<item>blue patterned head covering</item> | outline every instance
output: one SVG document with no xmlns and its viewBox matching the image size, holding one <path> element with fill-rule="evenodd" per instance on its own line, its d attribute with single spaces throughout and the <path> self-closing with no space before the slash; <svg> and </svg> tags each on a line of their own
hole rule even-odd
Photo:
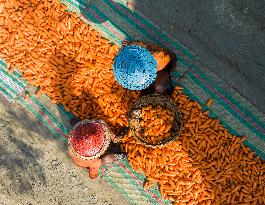
<svg viewBox="0 0 265 205">
<path fill-rule="evenodd" d="M 157 76 L 157 65 L 156 61 L 151 53 L 147 49 L 137 45 L 130 45 L 125 47 L 116 55 L 113 68 L 116 81 L 122 86 L 130 90 L 142 90 L 146 88 L 154 82 Z"/>
</svg>

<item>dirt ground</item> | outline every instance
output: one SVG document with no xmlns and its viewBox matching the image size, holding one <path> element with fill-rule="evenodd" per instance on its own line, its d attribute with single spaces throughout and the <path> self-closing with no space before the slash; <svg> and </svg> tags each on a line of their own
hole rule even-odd
<svg viewBox="0 0 265 205">
<path fill-rule="evenodd" d="M 4 100 L 0 98 L 0 205 L 45 205 L 49 204 L 62 205 L 90 205 L 127 205 L 128 203 L 104 181 L 94 180 L 89 180 L 87 176 L 87 172 L 83 169 L 74 166 L 71 160 L 65 151 L 65 145 L 53 137 L 44 127 L 40 126 L 33 117 L 25 112 L 15 104 L 7 104 Z"/>
</svg>

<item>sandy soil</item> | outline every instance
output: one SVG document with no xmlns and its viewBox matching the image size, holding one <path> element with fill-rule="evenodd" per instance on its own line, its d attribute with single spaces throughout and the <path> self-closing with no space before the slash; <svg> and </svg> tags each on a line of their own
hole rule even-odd
<svg viewBox="0 0 265 205">
<path fill-rule="evenodd" d="M 37 204 L 44 205 L 50 204 L 63 205 L 73 204 L 78 205 L 88 204 L 99 205 L 127 205 L 128 203 L 116 192 L 107 184 L 103 181 L 88 179 L 86 171 L 73 165 L 72 161 L 65 152 L 65 145 L 56 139 L 43 127 L 37 123 L 35 119 L 30 115 L 25 112 L 15 104 L 7 104 L 0 98 L 0 205 L 33 205 Z"/>
</svg>

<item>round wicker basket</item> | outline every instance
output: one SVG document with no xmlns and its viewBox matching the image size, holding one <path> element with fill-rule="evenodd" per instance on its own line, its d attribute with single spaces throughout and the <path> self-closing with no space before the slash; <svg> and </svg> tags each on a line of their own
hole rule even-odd
<svg viewBox="0 0 265 205">
<path fill-rule="evenodd" d="M 128 116 L 129 126 L 132 136 L 134 136 L 138 141 L 146 146 L 155 148 L 156 147 L 162 147 L 166 145 L 168 143 L 174 141 L 177 137 L 180 130 L 182 126 L 182 115 L 178 109 L 175 102 L 168 96 L 164 95 L 156 94 L 149 94 L 151 95 L 147 95 L 140 97 L 138 101 L 132 106 Z M 165 107 L 171 110 L 174 114 L 174 119 L 173 124 L 171 129 L 171 133 L 170 137 L 166 138 L 164 138 L 156 143 L 151 143 L 146 140 L 143 136 L 143 129 L 140 124 L 141 118 L 142 107 L 145 107 L 149 105 L 153 105 L 154 106 L 161 105 L 159 106 Z"/>
</svg>

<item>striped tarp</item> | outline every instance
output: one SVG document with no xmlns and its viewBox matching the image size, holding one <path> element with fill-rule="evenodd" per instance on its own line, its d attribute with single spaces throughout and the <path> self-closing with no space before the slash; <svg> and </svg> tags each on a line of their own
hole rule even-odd
<svg viewBox="0 0 265 205">
<path fill-rule="evenodd" d="M 36 88 L 30 86 L 23 80 L 21 78 L 20 74 L 16 71 L 10 75 L 7 71 L 7 67 L 4 61 L 0 60 L 0 92 L 10 103 L 15 102 L 30 112 L 44 126 L 56 137 L 67 145 L 66 137 L 71 128 L 70 121 L 75 118 L 71 113 L 66 112 L 62 105 L 57 105 L 51 104 L 49 98 L 43 95 L 38 98 L 34 95 Z M 149 204 L 170 204 L 169 201 L 162 200 L 158 191 L 156 188 L 152 188 L 146 191 L 143 188 L 143 183 L 145 179 L 144 175 L 135 172 L 130 166 L 126 160 L 121 160 L 110 167 L 106 166 L 101 169 L 101 178 L 109 183 L 127 199 L 132 204 L 138 204 L 142 205 Z M 29 95 L 29 99 L 25 100 L 24 97 L 27 92 Z"/>
<path fill-rule="evenodd" d="M 165 33 L 156 25 L 150 21 L 143 15 L 131 10 L 127 9 L 125 1 L 121 0 L 102 0 L 94 1 L 89 7 L 86 0 L 62 0 L 62 3 L 66 4 L 69 10 L 78 13 L 83 20 L 94 27 L 104 36 L 113 42 L 121 45 L 124 40 L 138 40 L 149 41 L 166 47 L 176 53 L 179 61 L 179 69 L 173 73 L 174 80 L 184 88 L 184 93 L 188 95 L 191 99 L 196 100 L 206 109 L 205 103 L 209 98 L 213 98 L 215 102 L 210 109 L 210 115 L 215 118 L 219 118 L 222 124 L 228 128 L 231 133 L 238 135 L 245 135 L 249 137 L 245 143 L 265 160 L 265 116 L 243 97 L 234 90 L 223 90 L 225 83 L 219 77 L 212 73 L 206 68 L 201 66 L 199 61 L 196 56 L 178 42 L 175 37 L 169 36 Z M 59 139 L 66 143 L 65 137 L 68 133 L 71 127 L 69 121 L 74 117 L 71 113 L 67 113 L 61 105 L 52 105 L 47 96 L 42 96 L 38 98 L 34 95 L 35 88 L 27 85 L 27 82 L 21 79 L 19 72 L 15 72 L 11 74 L 7 73 L 5 63 L 0 60 L 0 93 L 11 103 L 15 101 L 30 112 Z M 170 202 L 162 200 L 157 189 L 152 188 L 145 191 L 142 187 L 144 176 L 132 170 L 127 161 L 123 160 L 116 163 L 105 172 L 105 166 L 102 170 L 103 175 L 102 178 L 108 182 L 124 196 L 129 201 L 133 204 L 170 204 Z M 31 93 L 29 100 L 24 100 L 23 96 L 27 92 Z"/>
<path fill-rule="evenodd" d="M 177 54 L 180 65 L 180 69 L 172 75 L 178 80 L 185 73 L 185 77 L 181 78 L 179 84 L 185 88 L 185 93 L 189 95 L 192 99 L 196 100 L 203 105 L 209 98 L 213 98 L 216 102 L 211 108 L 211 116 L 220 118 L 223 125 L 227 127 L 233 134 L 242 135 L 247 135 L 248 139 L 246 145 L 255 150 L 258 155 L 265 159 L 265 116 L 260 112 L 243 97 L 233 89 L 225 90 L 221 88 L 226 86 L 224 81 L 219 77 L 212 73 L 209 69 L 202 67 L 197 57 L 182 45 L 175 38 L 168 35 L 146 17 L 134 11 L 127 9 L 125 0 L 106 0 L 94 1 L 88 6 L 89 1 L 85 0 L 62 0 L 62 2 L 68 6 L 69 10 L 73 11 L 79 14 L 84 21 L 92 25 L 106 37 L 117 44 L 121 44 L 123 40 L 138 40 L 149 41 L 168 48 Z"/>
</svg>

